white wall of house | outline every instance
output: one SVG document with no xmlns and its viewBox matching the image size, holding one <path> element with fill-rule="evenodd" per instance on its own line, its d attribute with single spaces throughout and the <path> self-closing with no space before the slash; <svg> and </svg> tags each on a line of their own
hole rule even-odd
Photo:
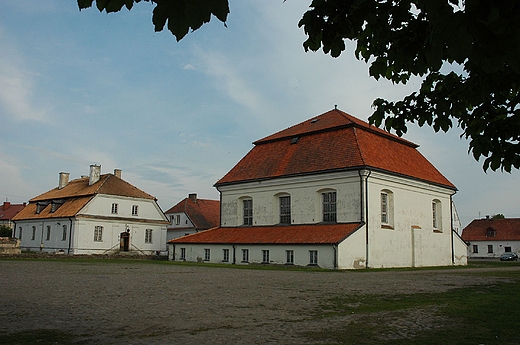
<svg viewBox="0 0 520 345">
<path fill-rule="evenodd" d="M 55 218 L 57 219 L 35 220 L 20 221 L 16 222 L 16 235 L 20 240 L 20 246 L 22 251 L 42 251 L 55 253 L 58 252 L 68 253 L 69 247 L 71 243 L 70 239 L 71 235 L 71 223 L 73 228 L 73 222 L 67 218 Z M 20 233 L 22 234 L 20 239 Z"/>
<path fill-rule="evenodd" d="M 154 200 L 150 199 L 132 198 L 120 196 L 98 194 L 91 200 L 87 204 L 80 212 L 80 214 L 94 216 L 103 216 L 120 217 L 153 220 L 167 221 L 166 217 L 158 205 Z M 117 204 L 117 214 L 112 214 L 112 204 Z M 133 206 L 137 206 L 137 215 L 132 214 Z"/>
<path fill-rule="evenodd" d="M 469 258 L 499 258 L 501 254 L 506 253 L 506 248 L 515 253 L 520 255 L 520 241 L 470 241 L 467 249 Z M 473 247 L 477 245 L 477 248 Z M 489 249 L 488 246 L 492 246 Z"/>
<path fill-rule="evenodd" d="M 243 200 L 249 198 L 253 199 L 253 225 L 259 226 L 264 225 L 273 225 L 279 223 L 279 197 L 285 195 L 291 195 L 291 208 L 292 224 L 310 224 L 322 222 L 322 192 L 329 190 L 337 192 L 337 222 L 356 222 L 360 221 L 361 204 L 360 181 L 357 171 L 337 173 L 292 177 L 245 183 L 237 185 L 223 186 L 217 187 L 221 193 L 221 226 L 239 226 L 243 224 Z"/>
<path fill-rule="evenodd" d="M 169 222 L 167 229 L 167 241 L 187 235 L 192 234 L 196 232 L 195 227 L 187 215 L 183 211 L 178 213 L 167 213 L 166 216 Z"/>
</svg>

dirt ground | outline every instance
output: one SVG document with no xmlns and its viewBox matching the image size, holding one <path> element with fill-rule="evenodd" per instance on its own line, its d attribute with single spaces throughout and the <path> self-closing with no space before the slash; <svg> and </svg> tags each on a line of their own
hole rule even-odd
<svg viewBox="0 0 520 345">
<path fill-rule="evenodd" d="M 333 272 L 237 269 L 150 263 L 135 261 L 109 263 L 72 260 L 62 261 L 0 260 L 0 288 L 2 292 L 0 303 L 0 331 L 9 332 L 37 329 L 56 329 L 77 334 L 79 344 L 318 344 L 316 340 L 305 338 L 305 331 L 322 329 L 335 323 L 340 325 L 349 322 L 348 317 L 316 318 L 315 313 L 328 298 L 353 294 L 386 294 L 446 291 L 455 288 L 491 283 L 499 279 L 469 274 L 481 269 L 466 269 L 402 271 L 398 270 Z"/>
</svg>

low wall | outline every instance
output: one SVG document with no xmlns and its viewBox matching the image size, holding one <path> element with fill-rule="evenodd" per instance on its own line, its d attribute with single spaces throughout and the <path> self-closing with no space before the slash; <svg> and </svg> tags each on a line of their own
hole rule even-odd
<svg viewBox="0 0 520 345">
<path fill-rule="evenodd" d="M 5 255 L 21 254 L 20 244 L 20 240 L 4 237 L 0 237 L 0 255 L 4 254 Z"/>
</svg>

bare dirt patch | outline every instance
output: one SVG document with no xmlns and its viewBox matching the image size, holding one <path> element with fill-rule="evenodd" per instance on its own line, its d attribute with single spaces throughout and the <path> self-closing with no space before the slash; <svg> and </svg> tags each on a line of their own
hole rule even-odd
<svg viewBox="0 0 520 345">
<path fill-rule="evenodd" d="M 305 337 L 306 331 L 326 329 L 333 324 L 347 323 L 353 317 L 317 318 L 316 314 L 324 300 L 336 296 L 372 294 L 394 294 L 428 292 L 443 292 L 451 289 L 484 284 L 492 284 L 502 278 L 470 274 L 487 269 L 459 269 L 404 271 L 397 270 L 353 272 L 261 270 L 222 268 L 166 264 L 153 264 L 140 261 L 109 262 L 68 260 L 50 261 L 24 260 L 0 260 L 0 285 L 2 293 L 0 304 L 0 331 L 7 332 L 40 329 L 55 329 L 76 334 L 78 343 L 85 344 L 229 344 L 317 344 L 322 342 Z M 421 329 L 437 323 L 428 311 L 410 311 L 410 325 L 402 330 L 403 335 L 413 334 L 415 328 Z"/>
</svg>

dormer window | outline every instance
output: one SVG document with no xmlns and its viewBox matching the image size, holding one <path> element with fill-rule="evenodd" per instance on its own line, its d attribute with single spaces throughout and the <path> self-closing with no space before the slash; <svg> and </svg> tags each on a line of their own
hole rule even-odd
<svg viewBox="0 0 520 345">
<path fill-rule="evenodd" d="M 63 201 L 59 200 L 61 201 L 52 201 L 51 206 L 51 208 L 50 213 L 54 213 L 63 203 Z"/>
<path fill-rule="evenodd" d="M 486 237 L 492 237 L 492 238 L 496 237 L 496 230 L 492 228 L 488 228 L 486 231 Z"/>
</svg>

